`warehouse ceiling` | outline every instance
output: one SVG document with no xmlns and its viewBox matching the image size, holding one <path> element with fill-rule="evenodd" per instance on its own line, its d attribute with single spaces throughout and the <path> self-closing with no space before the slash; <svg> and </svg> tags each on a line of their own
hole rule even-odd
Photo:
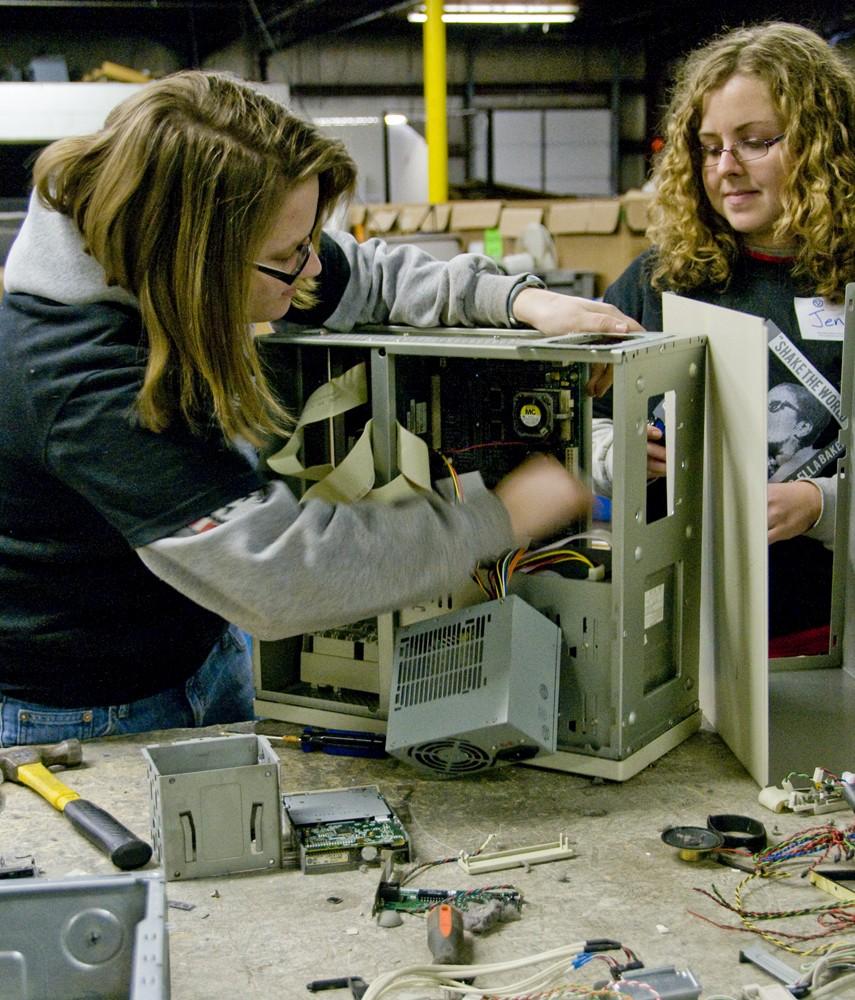
<svg viewBox="0 0 855 1000">
<path fill-rule="evenodd" d="M 199 63 L 207 56 L 241 37 L 248 37 L 259 52 L 283 49 L 307 40 L 348 33 L 358 38 L 379 33 L 391 38 L 418 33 L 419 27 L 406 21 L 406 13 L 417 5 L 417 0 L 248 0 L 30 0 L 26 2 L 0 1 L 0 38 L 18 32 L 71 33 L 74 37 L 140 34 L 169 45 L 183 54 L 188 66 Z M 551 27 L 550 40 L 642 46 L 650 57 L 661 51 L 664 59 L 687 48 L 722 27 L 769 18 L 796 20 L 817 29 L 827 37 L 855 30 L 855 2 L 844 0 L 725 0 L 699 5 L 689 0 L 579 0 L 579 14 L 574 24 Z M 541 32 L 540 26 L 479 28 L 448 26 L 449 37 L 475 42 L 486 37 L 518 38 L 520 31 Z"/>
</svg>

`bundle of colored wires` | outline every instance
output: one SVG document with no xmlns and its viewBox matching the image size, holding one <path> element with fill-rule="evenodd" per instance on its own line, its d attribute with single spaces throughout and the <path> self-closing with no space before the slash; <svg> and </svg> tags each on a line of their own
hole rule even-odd
<svg viewBox="0 0 855 1000">
<path fill-rule="evenodd" d="M 714 885 L 711 891 L 700 889 L 696 890 L 737 915 L 743 925 L 738 928 L 715 924 L 724 929 L 735 929 L 754 933 L 775 946 L 792 953 L 806 955 L 822 955 L 836 946 L 826 943 L 807 948 L 797 946 L 796 942 L 806 942 L 855 928 L 855 916 L 852 912 L 855 903 L 837 902 L 786 910 L 750 911 L 743 903 L 743 895 L 752 883 L 760 879 L 786 879 L 791 875 L 788 869 L 804 866 L 803 876 L 830 858 L 836 862 L 852 858 L 855 854 L 855 825 L 840 829 L 830 824 L 809 828 L 781 843 L 756 854 L 753 859 L 754 871 L 741 880 L 735 889 L 733 903 L 728 903 Z M 765 921 L 815 915 L 822 929 L 808 933 L 763 930 L 758 924 Z M 693 913 L 700 918 L 715 923 L 702 915 Z"/>
<path fill-rule="evenodd" d="M 486 580 L 482 575 L 484 567 L 478 566 L 473 573 L 473 578 L 487 597 L 491 599 L 500 599 L 507 596 L 508 583 L 514 572 L 535 573 L 555 566 L 562 563 L 578 562 L 592 570 L 595 566 L 594 562 L 580 551 L 567 547 L 573 542 L 589 538 L 599 540 L 610 539 L 609 533 L 601 529 L 595 529 L 589 532 L 583 532 L 533 550 L 522 548 L 509 551 L 486 570 Z"/>
<path fill-rule="evenodd" d="M 754 860 L 759 874 L 764 874 L 781 866 L 794 863 L 802 863 L 805 859 L 815 858 L 808 866 L 808 870 L 824 862 L 833 854 L 835 862 L 855 856 L 855 824 L 842 829 L 830 824 L 805 829 L 793 837 L 755 855 Z"/>
<path fill-rule="evenodd" d="M 447 468 L 452 482 L 456 502 L 460 503 L 463 499 L 463 493 L 459 476 L 452 463 L 444 454 L 437 452 Z"/>
<path fill-rule="evenodd" d="M 610 546 L 611 538 L 610 533 L 602 528 L 576 534 L 534 550 L 522 548 L 509 551 L 486 570 L 486 580 L 482 574 L 486 569 L 478 565 L 473 572 L 472 577 L 488 599 L 506 598 L 508 582 L 515 571 L 534 573 L 566 562 L 578 562 L 593 570 L 595 565 L 585 554 L 567 547 L 573 542 L 585 539 L 594 539 Z M 451 460 L 441 452 L 437 452 L 449 472 L 456 502 L 463 502 L 463 493 L 460 478 Z M 512 442 L 491 442 L 495 446 L 512 444 Z M 457 449 L 463 451 L 470 449 Z"/>
</svg>

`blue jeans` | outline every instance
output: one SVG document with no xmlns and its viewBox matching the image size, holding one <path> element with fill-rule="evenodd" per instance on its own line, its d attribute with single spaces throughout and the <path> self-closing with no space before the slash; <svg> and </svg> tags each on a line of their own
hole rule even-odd
<svg viewBox="0 0 855 1000">
<path fill-rule="evenodd" d="M 53 707 L 0 697 L 0 746 L 53 743 L 70 738 L 87 739 L 165 729 L 215 725 L 253 719 L 253 687 L 250 637 L 234 626 L 230 626 L 199 669 L 181 686 L 123 705 L 70 708 Z"/>
</svg>

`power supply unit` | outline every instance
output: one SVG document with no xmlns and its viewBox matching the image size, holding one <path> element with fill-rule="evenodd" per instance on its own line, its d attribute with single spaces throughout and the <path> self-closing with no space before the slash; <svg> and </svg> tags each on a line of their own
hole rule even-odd
<svg viewBox="0 0 855 1000">
<path fill-rule="evenodd" d="M 398 629 L 386 743 L 387 752 L 425 770 L 444 776 L 460 776 L 500 764 L 529 760 L 542 751 L 555 752 L 556 743 L 561 632 L 557 625 L 517 596 L 513 595 Z"/>
</svg>

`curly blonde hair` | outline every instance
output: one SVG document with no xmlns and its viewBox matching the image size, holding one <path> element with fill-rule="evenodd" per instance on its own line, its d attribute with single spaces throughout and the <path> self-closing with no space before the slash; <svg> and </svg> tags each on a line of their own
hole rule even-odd
<svg viewBox="0 0 855 1000">
<path fill-rule="evenodd" d="M 654 167 L 655 194 L 647 234 L 658 251 L 650 273 L 653 286 L 661 290 L 688 291 L 705 284 L 726 288 L 740 251 L 740 238 L 712 208 L 703 188 L 698 136 L 705 96 L 737 73 L 754 76 L 765 82 L 785 128 L 785 148 L 789 169 L 781 192 L 782 212 L 774 227 L 776 235 L 795 245 L 794 276 L 810 285 L 813 292 L 841 301 L 847 280 L 855 280 L 855 75 L 838 54 L 817 34 L 797 24 L 768 23 L 727 32 L 688 56 L 678 74 L 664 122 L 665 145 Z"/>
<path fill-rule="evenodd" d="M 270 98 L 238 80 L 223 74 L 185 71 L 151 83 L 116 107 L 98 133 L 59 140 L 40 154 L 34 170 L 35 188 L 44 204 L 70 217 L 80 230 L 88 252 L 103 266 L 108 282 L 129 290 L 138 300 L 147 342 L 146 371 L 135 405 L 141 424 L 158 433 L 181 419 L 197 434 L 217 425 L 228 439 L 243 437 L 255 443 L 294 425 L 265 378 L 252 333 L 248 308 L 252 264 L 284 195 L 304 181 L 317 176 L 320 196 L 313 240 L 338 200 L 353 191 L 357 169 L 342 144 L 325 137 Z M 312 281 L 303 280 L 295 301 L 311 302 Z"/>
</svg>

